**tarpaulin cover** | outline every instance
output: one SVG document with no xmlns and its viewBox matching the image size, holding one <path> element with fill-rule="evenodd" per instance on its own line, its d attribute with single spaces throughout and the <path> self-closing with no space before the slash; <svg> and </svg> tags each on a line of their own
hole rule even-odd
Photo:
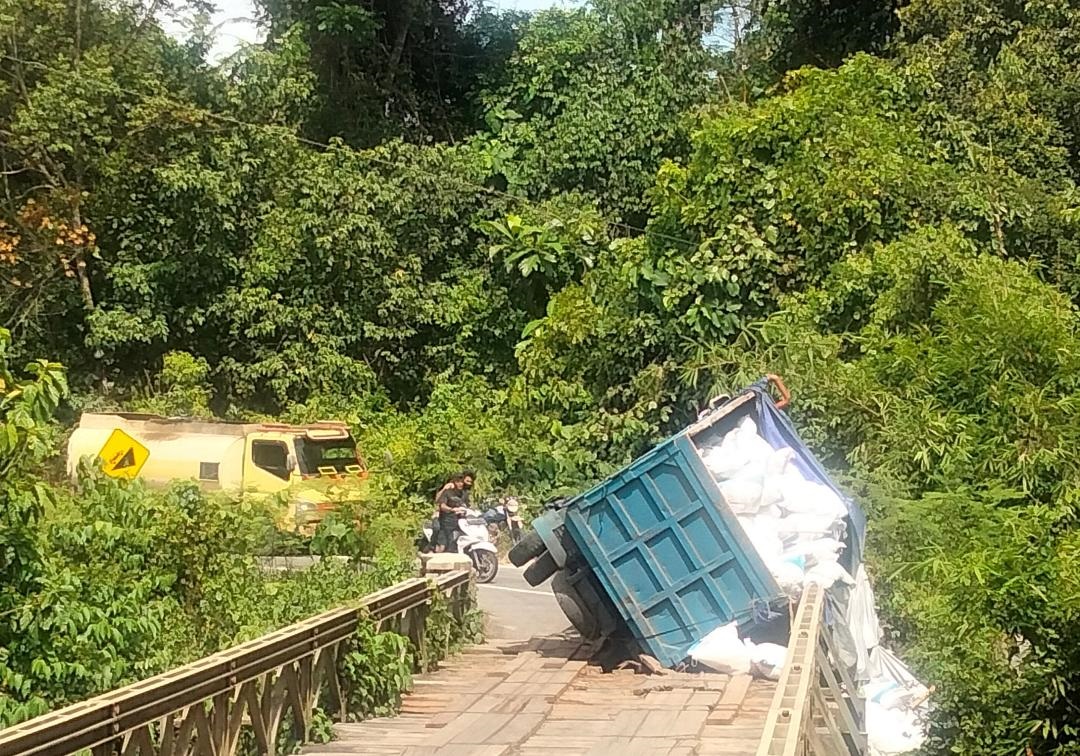
<svg viewBox="0 0 1080 756">
<path fill-rule="evenodd" d="M 842 560 L 850 569 L 861 563 L 865 540 L 866 518 L 861 508 L 841 491 L 830 478 L 822 465 L 800 439 L 790 420 L 782 410 L 778 409 L 769 392 L 769 383 L 766 378 L 748 387 L 755 397 L 758 432 L 774 448 L 790 447 L 797 454 L 793 462 L 806 479 L 818 482 L 832 489 L 844 502 L 849 513 L 848 546 Z"/>
</svg>

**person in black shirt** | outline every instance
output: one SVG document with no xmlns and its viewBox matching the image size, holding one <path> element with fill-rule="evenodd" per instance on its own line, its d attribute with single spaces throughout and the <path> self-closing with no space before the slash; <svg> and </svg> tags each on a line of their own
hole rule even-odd
<svg viewBox="0 0 1080 756">
<path fill-rule="evenodd" d="M 467 469 L 462 471 L 461 475 L 462 479 L 461 497 L 462 505 L 468 509 L 471 505 L 471 492 L 476 476 L 474 471 Z"/>
<path fill-rule="evenodd" d="M 439 527 L 436 536 L 436 551 L 456 551 L 457 525 L 459 517 L 465 514 L 466 510 L 463 499 L 464 478 L 460 473 L 451 478 L 450 482 L 441 489 L 436 499 L 439 515 Z"/>
</svg>

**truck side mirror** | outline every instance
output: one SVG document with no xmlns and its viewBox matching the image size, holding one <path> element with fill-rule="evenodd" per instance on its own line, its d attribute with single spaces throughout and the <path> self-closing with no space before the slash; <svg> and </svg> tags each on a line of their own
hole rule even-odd
<svg viewBox="0 0 1080 756">
<path fill-rule="evenodd" d="M 297 469 L 297 460 L 294 454 L 290 453 L 287 457 L 287 469 L 290 473 Z"/>
</svg>

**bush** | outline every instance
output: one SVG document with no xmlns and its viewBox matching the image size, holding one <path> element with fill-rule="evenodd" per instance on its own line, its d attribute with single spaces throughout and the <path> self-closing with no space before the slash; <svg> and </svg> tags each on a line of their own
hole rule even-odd
<svg viewBox="0 0 1080 756">
<path fill-rule="evenodd" d="M 38 555 L 37 580 L 18 600 L 11 615 L 5 652 L 5 692 L 0 695 L 0 713 L 5 724 L 135 681 L 354 600 L 401 578 L 409 568 L 399 552 L 382 551 L 371 568 L 347 562 L 323 561 L 307 570 L 276 574 L 263 571 L 253 555 L 264 546 L 266 516 L 258 508 L 203 494 L 192 484 L 178 484 L 164 491 L 150 491 L 138 482 L 118 482 L 86 471 L 77 492 L 52 490 L 52 506 L 35 534 Z"/>
</svg>

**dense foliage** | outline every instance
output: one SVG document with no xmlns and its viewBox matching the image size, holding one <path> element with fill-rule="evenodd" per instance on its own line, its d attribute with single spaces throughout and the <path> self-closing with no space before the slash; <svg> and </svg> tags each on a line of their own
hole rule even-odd
<svg viewBox="0 0 1080 756">
<path fill-rule="evenodd" d="M 175 414 L 348 420 L 374 469 L 366 508 L 330 523 L 312 547 L 368 553 L 404 545 L 440 481 L 463 464 L 479 469 L 481 489 L 510 488 L 537 496 L 597 479 L 694 415 L 712 393 L 732 390 L 768 371 L 787 377 L 800 429 L 871 512 L 869 559 L 893 642 L 938 691 L 931 753 L 1069 753 L 1080 747 L 1076 701 L 1080 694 L 1080 543 L 1077 539 L 1080 247 L 1079 3 L 1074 0 L 751 0 L 595 0 L 573 9 L 502 15 L 470 0 L 268 0 L 260 3 L 269 40 L 211 66 L 205 32 L 181 42 L 162 33 L 152 10 L 185 11 L 186 3 L 0 0 L 0 321 L 11 333 L 0 338 L 0 520 L 0 715 L 7 721 L 137 676 L 307 613 L 363 587 L 349 574 L 272 581 L 252 576 L 246 554 L 268 548 L 255 513 L 225 507 L 184 486 L 159 494 L 85 477 L 78 492 L 46 482 L 63 418 L 85 407 L 127 407 Z"/>
<path fill-rule="evenodd" d="M 94 470 L 84 470 L 75 489 L 49 484 L 38 469 L 57 434 L 51 418 L 67 391 L 63 369 L 58 364 L 40 360 L 27 365 L 25 378 L 10 369 L 6 355 L 10 333 L 0 328 L 0 676 L 0 727 L 172 668 L 358 598 L 407 576 L 411 570 L 404 551 L 379 548 L 374 564 L 362 570 L 347 562 L 324 560 L 307 570 L 274 574 L 262 570 L 254 555 L 275 552 L 280 537 L 269 510 L 204 495 L 191 483 L 180 483 L 164 492 L 106 479 Z M 379 635 L 367 651 L 350 653 L 351 661 L 386 673 L 394 663 L 411 669 L 411 656 L 380 658 L 378 649 L 399 641 Z M 372 688 L 358 678 L 355 685 L 380 706 L 394 706 L 401 688 Z M 442 632 L 453 640 L 458 629 L 447 627 Z"/>
</svg>

